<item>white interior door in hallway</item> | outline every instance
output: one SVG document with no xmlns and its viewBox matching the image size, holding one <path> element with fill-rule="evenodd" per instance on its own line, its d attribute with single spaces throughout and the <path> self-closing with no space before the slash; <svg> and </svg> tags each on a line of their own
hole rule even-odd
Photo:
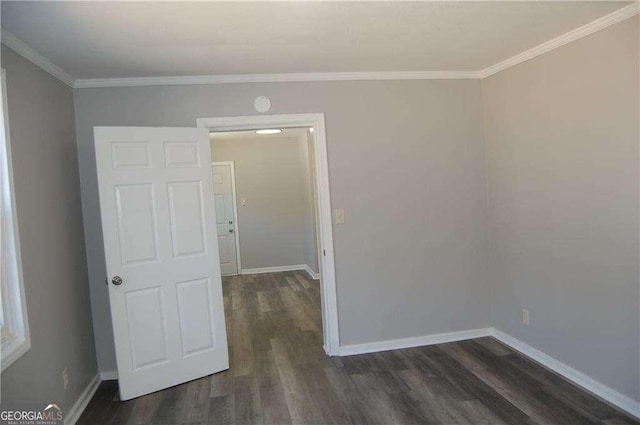
<svg viewBox="0 0 640 425">
<path fill-rule="evenodd" d="M 213 162 L 213 174 L 215 206 L 216 210 L 216 223 L 218 243 L 220 259 L 220 266 L 222 275 L 237 275 L 239 272 L 239 260 L 237 233 L 238 229 L 237 225 L 237 221 L 235 193 L 234 169 L 233 162 Z"/>
<path fill-rule="evenodd" d="M 117 361 L 120 398 L 126 400 L 224 370 L 229 367 L 216 229 L 212 224 L 216 222 L 208 131 L 200 128 L 95 127 L 94 131 L 100 202 L 109 295 Z"/>
</svg>

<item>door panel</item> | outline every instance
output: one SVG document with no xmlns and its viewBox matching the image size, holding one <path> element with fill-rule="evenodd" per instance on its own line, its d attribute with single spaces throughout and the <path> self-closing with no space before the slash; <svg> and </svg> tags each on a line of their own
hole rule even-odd
<svg viewBox="0 0 640 425">
<path fill-rule="evenodd" d="M 198 144 L 193 142 L 164 142 L 165 158 L 165 163 L 167 168 L 184 167 L 200 167 L 200 156 Z"/>
<path fill-rule="evenodd" d="M 216 222 L 221 269 L 223 275 L 233 275 L 238 274 L 237 257 L 237 238 L 236 233 L 238 228 L 235 222 L 234 201 L 235 194 L 233 184 L 233 166 L 229 163 L 213 163 L 214 196 L 216 212 Z"/>
<path fill-rule="evenodd" d="M 231 255 L 229 251 L 228 242 L 228 240 L 229 236 L 225 235 L 223 236 L 219 236 L 218 238 L 218 242 L 220 249 L 220 260 L 221 264 L 226 264 L 230 262 L 232 260 L 230 259 Z"/>
<path fill-rule="evenodd" d="M 177 283 L 178 297 L 178 303 L 180 318 L 182 349 L 183 355 L 186 356 L 215 348 L 212 329 L 213 327 L 213 318 L 210 303 L 206 302 L 211 298 L 209 292 L 209 283 L 207 279 L 199 279 L 186 282 Z"/>
<path fill-rule="evenodd" d="M 146 142 L 123 142 L 121 143 L 115 142 L 111 144 L 112 150 L 112 163 L 114 169 L 125 168 L 146 168 L 150 167 L 150 162 L 149 143 L 145 141 Z"/>
<path fill-rule="evenodd" d="M 126 265 L 157 260 L 157 244 L 155 203 L 151 184 L 139 184 L 137 185 L 119 185 L 115 187 L 118 227 L 122 264 Z"/>
<path fill-rule="evenodd" d="M 153 365 L 167 360 L 167 355 L 165 323 L 162 288 L 161 286 L 154 287 L 125 293 L 127 312 L 127 318 L 130 325 L 129 334 L 129 341 L 131 345 L 132 363 L 134 370 Z"/>
<path fill-rule="evenodd" d="M 200 181 L 194 181 L 192 182 L 172 182 L 168 184 L 173 253 L 174 257 L 178 257 L 188 255 L 206 254 L 204 236 L 206 233 L 206 225 L 203 218 L 203 199 L 202 186 Z"/>
<path fill-rule="evenodd" d="M 94 131 L 105 254 L 121 399 L 126 400 L 229 368 L 216 229 L 214 225 L 216 218 L 211 164 L 201 159 L 211 157 L 208 135 L 206 129 L 126 127 L 96 127 Z M 115 276 L 122 278 L 122 285 L 110 283 Z"/>
</svg>

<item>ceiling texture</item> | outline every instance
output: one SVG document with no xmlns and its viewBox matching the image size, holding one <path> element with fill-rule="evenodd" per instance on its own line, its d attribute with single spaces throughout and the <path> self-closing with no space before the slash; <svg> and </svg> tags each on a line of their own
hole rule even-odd
<svg viewBox="0 0 640 425">
<path fill-rule="evenodd" d="M 630 2 L 598 1 L 398 2 L 102 2 L 28 2 L 2 1 L 2 27 L 76 79 L 88 79 L 212 75 L 343 72 L 474 71 L 481 70 L 629 5 Z"/>
</svg>

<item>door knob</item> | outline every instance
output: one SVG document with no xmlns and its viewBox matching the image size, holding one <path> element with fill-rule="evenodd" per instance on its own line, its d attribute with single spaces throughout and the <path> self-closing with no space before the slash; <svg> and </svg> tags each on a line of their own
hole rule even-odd
<svg viewBox="0 0 640 425">
<path fill-rule="evenodd" d="M 123 282 L 122 278 L 119 276 L 114 276 L 112 279 L 112 283 L 117 286 L 121 285 Z"/>
<path fill-rule="evenodd" d="M 234 229 L 229 229 L 229 233 L 233 233 L 234 231 Z"/>
</svg>

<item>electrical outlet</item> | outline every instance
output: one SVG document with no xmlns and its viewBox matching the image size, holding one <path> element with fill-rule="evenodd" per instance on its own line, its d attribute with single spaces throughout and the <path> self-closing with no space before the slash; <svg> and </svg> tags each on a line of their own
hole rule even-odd
<svg viewBox="0 0 640 425">
<path fill-rule="evenodd" d="M 69 368 L 65 367 L 62 372 L 62 377 L 64 389 L 67 390 L 69 386 L 69 378 L 68 369 Z"/>
<path fill-rule="evenodd" d="M 334 211 L 335 217 L 335 224 L 344 224 L 345 222 L 345 214 L 344 209 L 337 209 Z"/>
<path fill-rule="evenodd" d="M 522 323 L 527 326 L 529 326 L 530 322 L 530 313 L 528 309 L 523 308 L 522 311 Z"/>
</svg>

